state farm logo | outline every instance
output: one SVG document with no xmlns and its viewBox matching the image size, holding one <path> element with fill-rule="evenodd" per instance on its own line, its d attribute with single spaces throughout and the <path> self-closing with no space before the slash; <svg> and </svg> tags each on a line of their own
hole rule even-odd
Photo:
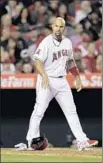
<svg viewBox="0 0 103 163">
<path fill-rule="evenodd" d="M 35 86 L 35 82 L 36 82 L 34 78 L 24 77 L 26 78 L 20 77 L 21 78 L 14 76 L 9 76 L 7 77 L 1 77 L 1 88 L 34 88 Z"/>
<path fill-rule="evenodd" d="M 1 89 L 31 89 L 36 88 L 36 84 L 37 74 L 16 74 L 14 75 L 1 75 Z M 85 88 L 102 88 L 102 74 L 98 74 L 94 73 L 96 74 L 90 74 L 86 75 L 84 74 L 80 74 L 84 89 Z M 67 77 L 67 80 L 71 88 L 75 88 L 75 84 L 74 84 L 75 82 L 73 81 L 75 81 L 72 75 L 70 73 Z"/>
<path fill-rule="evenodd" d="M 83 75 L 81 75 L 82 82 L 84 87 L 97 88 L 102 87 L 102 76 L 101 76 L 97 75 L 99 76 L 95 75 L 89 76 L 90 77 Z"/>
</svg>

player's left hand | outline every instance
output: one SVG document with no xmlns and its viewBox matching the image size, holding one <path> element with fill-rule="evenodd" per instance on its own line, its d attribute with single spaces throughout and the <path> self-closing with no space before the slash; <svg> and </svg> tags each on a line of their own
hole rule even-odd
<svg viewBox="0 0 103 163">
<path fill-rule="evenodd" d="M 75 84 L 77 91 L 77 92 L 81 91 L 83 87 L 82 82 L 79 75 L 77 76 L 76 76 L 75 80 Z"/>
</svg>

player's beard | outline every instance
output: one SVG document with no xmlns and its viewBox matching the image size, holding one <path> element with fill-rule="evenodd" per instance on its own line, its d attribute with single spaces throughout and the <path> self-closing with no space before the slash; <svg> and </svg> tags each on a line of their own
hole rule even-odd
<svg viewBox="0 0 103 163">
<path fill-rule="evenodd" d="M 56 39 L 59 41 L 63 40 L 62 39 L 62 34 L 60 32 L 56 32 L 55 35 Z"/>
</svg>

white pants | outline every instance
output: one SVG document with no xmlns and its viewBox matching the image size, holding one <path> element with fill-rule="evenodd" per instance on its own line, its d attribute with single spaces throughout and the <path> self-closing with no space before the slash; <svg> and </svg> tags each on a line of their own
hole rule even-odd
<svg viewBox="0 0 103 163">
<path fill-rule="evenodd" d="M 76 110 L 76 106 L 75 106 L 71 90 L 67 81 L 65 77 L 61 78 L 55 78 L 49 77 L 50 84 L 50 88 L 48 89 L 44 89 L 41 87 L 42 79 L 40 75 L 38 75 L 36 90 L 36 105 L 35 103 L 34 109 L 31 116 L 30 121 L 29 128 L 26 139 L 30 142 L 32 139 L 40 136 L 40 132 L 39 127 L 40 127 L 40 123 L 49 104 L 53 97 L 56 99 L 60 106 L 65 116 L 70 127 L 72 132 L 77 140 L 78 141 L 87 141 L 88 139 L 86 135 L 83 131 L 81 126 L 79 120 Z M 54 113 L 55 115 L 55 111 L 54 109 Z"/>
</svg>

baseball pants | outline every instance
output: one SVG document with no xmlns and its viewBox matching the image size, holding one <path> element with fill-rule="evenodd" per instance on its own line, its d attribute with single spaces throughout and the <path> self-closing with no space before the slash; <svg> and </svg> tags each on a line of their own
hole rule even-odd
<svg viewBox="0 0 103 163">
<path fill-rule="evenodd" d="M 88 139 L 86 135 L 83 131 L 78 117 L 75 104 L 73 98 L 72 94 L 71 89 L 65 77 L 59 78 L 57 78 L 49 77 L 50 87 L 47 89 L 42 88 L 41 83 L 42 83 L 42 79 L 40 75 L 38 75 L 36 89 L 36 102 L 30 120 L 29 127 L 26 139 L 29 143 L 32 139 L 40 136 L 40 123 L 49 104 L 52 99 L 55 98 L 59 104 L 67 120 L 69 127 L 70 125 L 71 130 L 77 141 L 87 141 Z M 54 114 L 55 114 L 55 110 L 54 110 Z"/>
</svg>

